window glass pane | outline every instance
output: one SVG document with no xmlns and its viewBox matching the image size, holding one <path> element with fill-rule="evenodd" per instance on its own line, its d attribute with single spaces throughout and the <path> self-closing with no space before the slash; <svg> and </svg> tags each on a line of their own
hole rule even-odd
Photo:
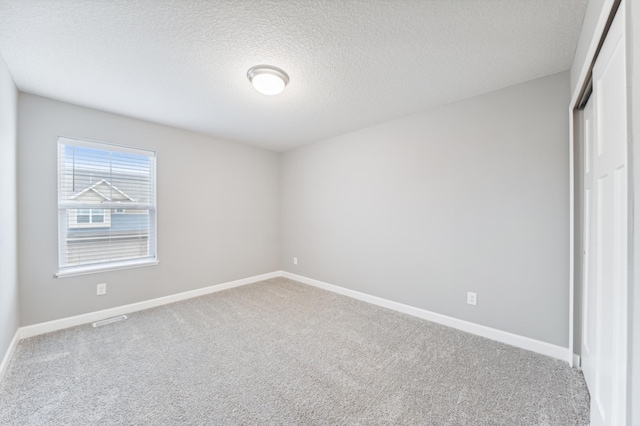
<svg viewBox="0 0 640 426">
<path fill-rule="evenodd" d="M 91 223 L 104 223 L 104 210 L 100 209 L 92 209 L 91 212 Z"/>
<path fill-rule="evenodd" d="M 90 209 L 77 209 L 77 223 L 81 224 L 82 223 L 90 223 Z"/>
<path fill-rule="evenodd" d="M 97 264 L 102 266 L 111 262 L 133 259 L 156 259 L 155 219 L 156 215 L 155 156 L 153 152 L 60 137 L 58 148 L 58 202 L 60 215 L 59 228 L 59 268 Z"/>
</svg>

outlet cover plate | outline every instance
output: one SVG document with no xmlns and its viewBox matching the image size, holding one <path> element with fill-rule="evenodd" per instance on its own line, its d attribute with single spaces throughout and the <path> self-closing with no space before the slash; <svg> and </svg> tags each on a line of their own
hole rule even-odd
<svg viewBox="0 0 640 426">
<path fill-rule="evenodd" d="M 97 295 L 105 295 L 106 293 L 106 283 L 100 283 L 102 284 L 97 284 Z"/>
<path fill-rule="evenodd" d="M 467 295 L 467 303 L 471 305 L 476 306 L 477 302 L 477 294 L 472 292 L 468 292 Z"/>
</svg>

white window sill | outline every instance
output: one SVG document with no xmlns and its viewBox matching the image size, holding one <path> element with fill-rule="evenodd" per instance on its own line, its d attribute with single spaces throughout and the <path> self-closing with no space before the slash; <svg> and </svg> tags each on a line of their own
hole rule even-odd
<svg viewBox="0 0 640 426">
<path fill-rule="evenodd" d="M 57 274 L 54 275 L 54 278 L 62 278 L 72 276 L 82 275 L 117 270 L 135 268 L 157 265 L 160 262 L 154 258 L 150 258 L 144 259 L 129 260 L 90 265 L 82 266 L 65 267 L 60 269 Z"/>
</svg>

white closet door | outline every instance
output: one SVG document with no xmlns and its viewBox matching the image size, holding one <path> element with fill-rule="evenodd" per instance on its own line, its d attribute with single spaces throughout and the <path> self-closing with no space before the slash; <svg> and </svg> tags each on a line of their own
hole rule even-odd
<svg viewBox="0 0 640 426">
<path fill-rule="evenodd" d="M 584 206 L 588 217 L 587 250 L 588 276 L 585 280 L 586 284 L 585 301 L 585 373 L 591 396 L 591 425 L 621 425 L 625 424 L 626 370 L 626 343 L 627 247 L 628 224 L 627 215 L 628 186 L 627 167 L 627 137 L 626 70 L 624 24 L 624 8 L 620 7 L 618 11 L 593 69 L 593 115 L 595 136 L 590 154 L 593 162 L 591 172 L 584 177 L 590 179 L 589 204 Z"/>
</svg>

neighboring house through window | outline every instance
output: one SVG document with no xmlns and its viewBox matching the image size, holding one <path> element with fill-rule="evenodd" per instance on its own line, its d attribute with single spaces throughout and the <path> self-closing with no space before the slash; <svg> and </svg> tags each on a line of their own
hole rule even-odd
<svg viewBox="0 0 640 426">
<path fill-rule="evenodd" d="M 128 204 L 136 201 L 104 179 L 84 189 L 70 198 L 78 202 L 95 203 L 115 202 Z M 68 209 L 69 228 L 106 227 L 111 227 L 111 213 L 124 213 L 124 209 L 121 208 L 113 209 L 78 208 L 80 209 Z"/>
<path fill-rule="evenodd" d="M 60 137 L 58 143 L 59 272 L 58 276 L 70 275 L 98 270 L 137 266 L 157 263 L 156 232 L 156 187 L 155 152 L 75 139 Z"/>
</svg>

